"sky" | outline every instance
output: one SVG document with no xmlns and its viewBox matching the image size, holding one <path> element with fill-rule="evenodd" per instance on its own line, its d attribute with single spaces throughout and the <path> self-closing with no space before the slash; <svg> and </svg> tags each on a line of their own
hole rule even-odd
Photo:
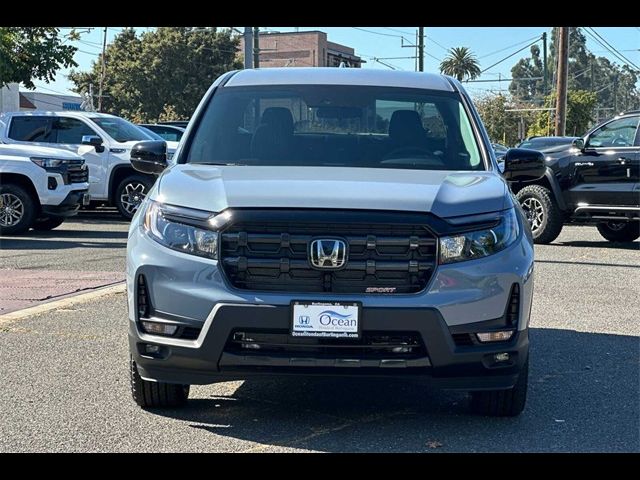
<svg viewBox="0 0 640 480">
<path fill-rule="evenodd" d="M 550 43 L 551 27 L 425 27 L 425 71 L 438 73 L 440 63 L 450 47 L 466 46 L 477 56 L 481 70 L 487 69 L 479 78 L 482 82 L 465 83 L 465 87 L 473 97 L 477 97 L 489 92 L 507 91 L 509 81 L 498 82 L 499 78 L 511 78 L 510 68 L 521 58 L 529 55 L 529 47 L 497 65 L 491 66 L 540 37 L 546 30 Z M 326 31 L 329 40 L 355 48 L 355 53 L 367 61 L 362 68 L 394 69 L 415 71 L 415 58 L 396 58 L 416 56 L 416 48 L 402 47 L 403 43 L 416 44 L 416 28 L 406 27 L 260 27 L 261 31 L 271 32 L 276 31 L 283 32 L 313 30 Z M 640 68 L 640 27 L 595 27 L 595 31 L 610 45 Z M 103 39 L 103 28 L 95 27 L 89 30 L 76 27 L 81 34 L 81 40 L 69 42 L 78 48 L 74 58 L 78 65 L 77 70 L 88 70 L 100 53 Z M 58 71 L 54 82 L 36 81 L 36 92 L 74 94 L 70 90 L 73 85 L 66 77 L 68 69 Z M 587 35 L 587 48 L 597 56 L 603 56 L 620 65 L 624 63 L 594 40 L 595 36 L 590 31 Z M 111 42 L 123 27 L 107 27 L 107 43 Z M 139 32 L 151 30 L 154 27 L 133 27 Z"/>
</svg>

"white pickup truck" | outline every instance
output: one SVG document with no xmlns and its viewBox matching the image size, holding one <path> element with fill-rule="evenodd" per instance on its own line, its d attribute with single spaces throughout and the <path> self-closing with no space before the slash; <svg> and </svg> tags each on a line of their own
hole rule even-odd
<svg viewBox="0 0 640 480">
<path fill-rule="evenodd" d="M 62 224 L 66 217 L 75 215 L 80 207 L 89 203 L 88 169 L 84 159 L 75 153 L 55 148 L 21 145 L 9 145 L 0 143 L 0 235 L 11 235 L 23 233 L 30 228 L 38 230 L 50 230 Z"/>
<path fill-rule="evenodd" d="M 81 155 L 85 160 L 89 170 L 89 191 L 92 201 L 109 203 L 116 206 L 124 218 L 131 218 L 155 181 L 153 176 L 141 174 L 132 168 L 130 162 L 130 154 L 132 146 L 140 141 L 157 139 L 139 127 L 124 119 L 116 116 L 92 112 L 68 111 L 51 112 L 47 111 L 11 112 L 0 115 L 0 142 L 11 144 L 60 148 Z M 175 145 L 166 145 L 169 160 L 175 150 Z"/>
</svg>

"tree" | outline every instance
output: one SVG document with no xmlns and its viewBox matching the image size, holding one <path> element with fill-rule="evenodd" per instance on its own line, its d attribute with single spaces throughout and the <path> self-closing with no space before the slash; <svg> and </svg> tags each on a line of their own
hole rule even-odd
<svg viewBox="0 0 640 480">
<path fill-rule="evenodd" d="M 532 121 L 532 116 L 530 112 L 509 112 L 505 110 L 521 107 L 524 105 L 516 103 L 510 97 L 500 94 L 488 94 L 474 101 L 483 123 L 492 142 L 504 144 L 508 146 L 514 145 L 520 141 L 518 124 L 523 121 L 526 125 Z"/>
<path fill-rule="evenodd" d="M 161 27 L 154 31 L 146 32 L 138 37 L 133 29 L 123 30 L 107 48 L 105 54 L 106 72 L 103 84 L 103 110 L 137 121 L 152 121 L 189 118 L 205 92 L 217 77 L 228 70 L 241 68 L 241 63 L 236 56 L 238 40 L 231 37 L 230 31 L 205 30 L 186 27 Z M 72 72 L 70 78 L 76 86 L 76 91 L 88 91 L 89 84 L 93 83 L 95 92 L 101 75 L 101 59 L 99 58 L 88 72 Z"/>
<path fill-rule="evenodd" d="M 56 72 L 59 68 L 77 66 L 73 58 L 77 49 L 70 45 L 65 45 L 59 34 L 59 29 L 54 27 L 0 27 L 0 88 L 11 82 L 22 83 L 27 89 L 34 89 L 33 80 L 38 79 L 48 82 L 54 79 Z"/>
<path fill-rule="evenodd" d="M 455 77 L 460 81 L 466 78 L 472 80 L 478 77 L 481 73 L 477 59 L 467 47 L 455 47 L 449 50 L 449 55 L 440 63 L 440 69 L 441 73 Z"/>
<path fill-rule="evenodd" d="M 628 65 L 620 66 L 610 61 L 606 57 L 596 56 L 586 48 L 586 38 L 581 28 L 571 27 L 569 31 L 569 68 L 568 89 L 575 91 L 581 90 L 595 92 L 597 99 L 596 106 L 603 111 L 602 115 L 608 117 L 615 113 L 614 110 L 620 111 L 640 108 L 640 92 L 637 86 L 639 72 L 635 71 Z M 530 82 L 512 81 L 509 88 L 515 99 L 523 101 L 538 101 L 538 107 L 542 100 L 541 95 L 541 82 Z M 533 45 L 531 58 L 521 58 L 512 69 L 513 78 L 533 77 L 542 75 L 542 61 L 538 62 L 534 48 L 539 52 L 538 46 Z M 549 91 L 555 90 L 555 75 L 557 64 L 556 42 L 558 35 L 558 27 L 552 29 L 547 66 L 548 71 Z M 598 120 L 597 115 L 593 121 Z"/>
<path fill-rule="evenodd" d="M 520 59 L 512 68 L 511 71 L 513 79 L 509 86 L 509 92 L 517 99 L 524 101 L 534 101 L 539 100 L 540 104 L 544 99 L 544 80 L 542 79 L 544 72 L 543 65 L 543 61 L 540 57 L 540 49 L 538 45 L 532 45 L 530 51 L 532 57 Z M 522 80 L 528 78 L 539 78 L 536 80 Z"/>
<path fill-rule="evenodd" d="M 579 136 L 584 134 L 594 121 L 594 115 L 597 102 L 597 98 L 595 93 L 584 90 L 569 90 L 567 97 L 567 109 L 566 132 L 568 136 Z M 528 135 L 542 135 L 544 136 L 553 135 L 554 123 L 554 118 L 553 111 L 541 111 L 536 114 L 535 119 L 528 131 Z M 545 100 L 545 108 L 553 108 L 555 105 L 555 94 L 547 96 Z"/>
</svg>

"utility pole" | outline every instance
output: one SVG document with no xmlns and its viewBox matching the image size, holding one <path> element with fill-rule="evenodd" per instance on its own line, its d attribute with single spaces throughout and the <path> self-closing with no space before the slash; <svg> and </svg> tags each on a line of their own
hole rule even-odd
<svg viewBox="0 0 640 480">
<path fill-rule="evenodd" d="M 614 114 L 618 114 L 618 104 L 617 100 L 618 86 L 618 78 L 617 73 L 614 77 L 613 82 L 613 92 L 614 110 Z"/>
<path fill-rule="evenodd" d="M 106 49 L 107 27 L 104 27 L 103 38 L 102 56 L 101 61 L 102 59 L 102 64 L 100 80 L 99 85 L 98 112 L 102 112 L 102 100 L 103 86 L 106 69 L 105 51 Z"/>
<path fill-rule="evenodd" d="M 548 89 L 548 78 L 547 55 L 547 34 L 545 31 L 542 35 L 543 45 L 543 96 L 546 96 Z"/>
<path fill-rule="evenodd" d="M 569 36 L 569 27 L 559 27 L 559 45 L 557 73 L 557 94 L 556 105 L 555 136 L 564 136 L 566 131 L 566 117 L 567 95 L 568 71 L 568 58 Z"/>
<path fill-rule="evenodd" d="M 252 27 L 244 27 L 244 69 L 251 69 L 253 64 L 253 40 Z"/>
<path fill-rule="evenodd" d="M 254 68 L 259 68 L 259 62 L 260 64 L 259 57 L 260 52 L 259 43 L 259 29 L 258 27 L 254 27 L 253 32 L 253 58 Z"/>
<path fill-rule="evenodd" d="M 423 72 L 424 70 L 424 27 L 419 27 L 418 40 L 418 71 Z"/>
</svg>

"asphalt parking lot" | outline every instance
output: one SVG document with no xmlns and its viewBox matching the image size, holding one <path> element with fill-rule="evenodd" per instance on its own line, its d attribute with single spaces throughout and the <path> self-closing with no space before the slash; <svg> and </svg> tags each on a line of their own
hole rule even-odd
<svg viewBox="0 0 640 480">
<path fill-rule="evenodd" d="M 465 394 L 435 390 L 428 383 L 413 380 L 339 379 L 297 379 L 256 380 L 192 387 L 189 406 L 183 410 L 143 411 L 129 397 L 126 297 L 122 292 L 10 322 L 0 320 L 0 451 L 192 451 L 241 452 L 309 451 L 330 452 L 509 452 L 640 452 L 640 243 L 614 244 L 604 241 L 593 227 L 566 227 L 556 243 L 536 247 L 536 281 L 531 337 L 531 371 L 528 404 L 521 417 L 506 419 L 484 418 L 468 414 Z M 43 270 L 50 272 L 106 272 L 123 277 L 127 224 L 112 214 L 86 213 L 56 230 L 1 240 L 0 265 L 4 271 Z"/>
</svg>

